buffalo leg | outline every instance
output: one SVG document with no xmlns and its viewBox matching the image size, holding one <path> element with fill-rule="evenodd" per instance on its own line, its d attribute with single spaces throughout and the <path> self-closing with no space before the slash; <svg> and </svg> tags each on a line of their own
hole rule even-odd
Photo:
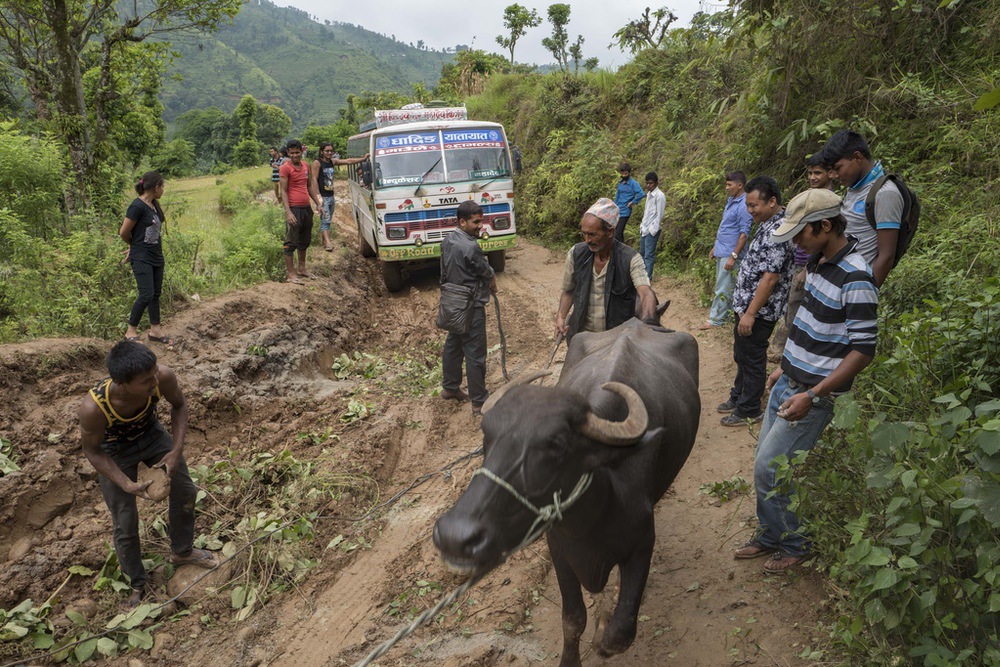
<svg viewBox="0 0 1000 667">
<path fill-rule="evenodd" d="M 619 599 L 612 617 L 597 648 L 599 654 L 603 657 L 608 657 L 622 653 L 633 643 L 636 633 L 638 614 L 648 576 L 654 540 L 653 530 L 651 525 L 647 533 L 649 537 L 648 544 L 641 545 L 629 559 L 619 564 L 620 584 Z"/>
<path fill-rule="evenodd" d="M 586 627 L 587 621 L 587 615 L 580 582 L 567 561 L 560 555 L 550 539 L 549 545 L 562 599 L 562 617 L 564 641 L 562 656 L 558 667 L 581 667 L 580 649 L 580 639 Z"/>
</svg>

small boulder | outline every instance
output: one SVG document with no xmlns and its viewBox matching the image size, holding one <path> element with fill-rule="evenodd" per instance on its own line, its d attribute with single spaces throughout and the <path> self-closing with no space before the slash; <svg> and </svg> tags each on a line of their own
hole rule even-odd
<svg viewBox="0 0 1000 667">
<path fill-rule="evenodd" d="M 22 537 L 12 545 L 8 553 L 8 562 L 15 562 L 19 561 L 28 555 L 37 542 L 36 540 L 30 537 Z"/>
<path fill-rule="evenodd" d="M 231 561 L 224 559 L 216 570 L 210 572 L 204 568 L 189 564 L 177 567 L 167 586 L 167 593 L 171 598 L 180 595 L 177 600 L 181 605 L 189 606 L 207 595 L 209 588 L 220 588 L 228 582 L 231 576 L 233 567 Z"/>
<path fill-rule="evenodd" d="M 150 468 L 142 464 L 139 467 L 138 477 L 140 482 L 152 481 L 147 489 L 147 493 L 150 499 L 157 502 L 164 500 L 169 496 L 170 490 L 170 480 L 165 471 L 162 467 L 158 466 Z"/>
</svg>

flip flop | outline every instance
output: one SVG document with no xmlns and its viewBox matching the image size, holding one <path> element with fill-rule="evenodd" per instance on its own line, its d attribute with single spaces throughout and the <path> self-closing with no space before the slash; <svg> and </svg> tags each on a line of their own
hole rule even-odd
<svg viewBox="0 0 1000 667">
<path fill-rule="evenodd" d="M 305 283 L 304 282 L 296 277 L 297 278 L 288 278 L 287 277 L 286 282 L 292 284 L 302 285 Z"/>
<path fill-rule="evenodd" d="M 331 246 L 327 246 L 323 249 L 328 252 L 332 252 L 333 251 L 333 247 Z"/>
<path fill-rule="evenodd" d="M 168 335 L 158 337 L 148 333 L 148 340 L 156 342 L 161 343 L 169 347 L 173 346 L 176 341 Z"/>
<path fill-rule="evenodd" d="M 141 335 L 137 335 L 130 337 L 126 336 L 124 340 L 131 342 L 136 342 L 141 343 Z"/>
</svg>

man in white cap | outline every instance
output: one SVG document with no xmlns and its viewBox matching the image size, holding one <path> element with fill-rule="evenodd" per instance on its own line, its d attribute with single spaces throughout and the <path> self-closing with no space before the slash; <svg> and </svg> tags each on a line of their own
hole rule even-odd
<svg viewBox="0 0 1000 667">
<path fill-rule="evenodd" d="M 619 216 L 619 207 L 611 199 L 601 198 L 582 217 L 580 227 L 584 241 L 573 246 L 567 254 L 560 301 L 556 317 L 555 334 L 566 336 L 567 342 L 579 331 L 599 332 L 611 329 L 635 316 L 635 298 L 639 296 L 641 318 L 648 321 L 655 318 L 656 302 L 641 256 L 633 249 L 614 238 Z"/>
<path fill-rule="evenodd" d="M 798 517 L 789 509 L 791 489 L 778 489 L 775 478 L 778 456 L 793 461 L 793 452 L 811 450 L 833 415 L 833 398 L 849 390 L 855 377 L 871 362 L 876 348 L 878 291 L 871 268 L 858 250 L 858 240 L 844 235 L 847 221 L 841 213 L 841 199 L 827 189 L 810 189 L 790 200 L 784 220 L 771 236 L 776 244 L 789 240 L 812 255 L 807 263 L 806 294 L 790 330 L 781 364 L 768 378 L 769 402 L 758 439 L 754 472 L 758 526 L 755 537 L 735 552 L 735 558 L 744 559 L 773 554 L 763 567 L 769 573 L 780 573 L 804 561 L 809 555 L 809 539 L 802 533 Z"/>
</svg>

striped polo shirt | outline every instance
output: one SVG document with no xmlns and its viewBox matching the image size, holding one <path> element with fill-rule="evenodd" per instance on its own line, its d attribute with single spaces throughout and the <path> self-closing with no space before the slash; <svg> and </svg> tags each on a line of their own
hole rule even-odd
<svg viewBox="0 0 1000 667">
<path fill-rule="evenodd" d="M 792 380 L 806 386 L 814 386 L 833 372 L 850 351 L 854 351 L 873 356 L 876 348 L 878 291 L 869 265 L 857 250 L 858 240 L 849 239 L 847 245 L 829 260 L 820 263 L 820 255 L 813 256 L 808 264 L 804 298 L 789 333 L 781 366 L 786 375 Z M 850 383 L 835 389 L 833 393 L 841 393 L 850 389 Z"/>
</svg>

